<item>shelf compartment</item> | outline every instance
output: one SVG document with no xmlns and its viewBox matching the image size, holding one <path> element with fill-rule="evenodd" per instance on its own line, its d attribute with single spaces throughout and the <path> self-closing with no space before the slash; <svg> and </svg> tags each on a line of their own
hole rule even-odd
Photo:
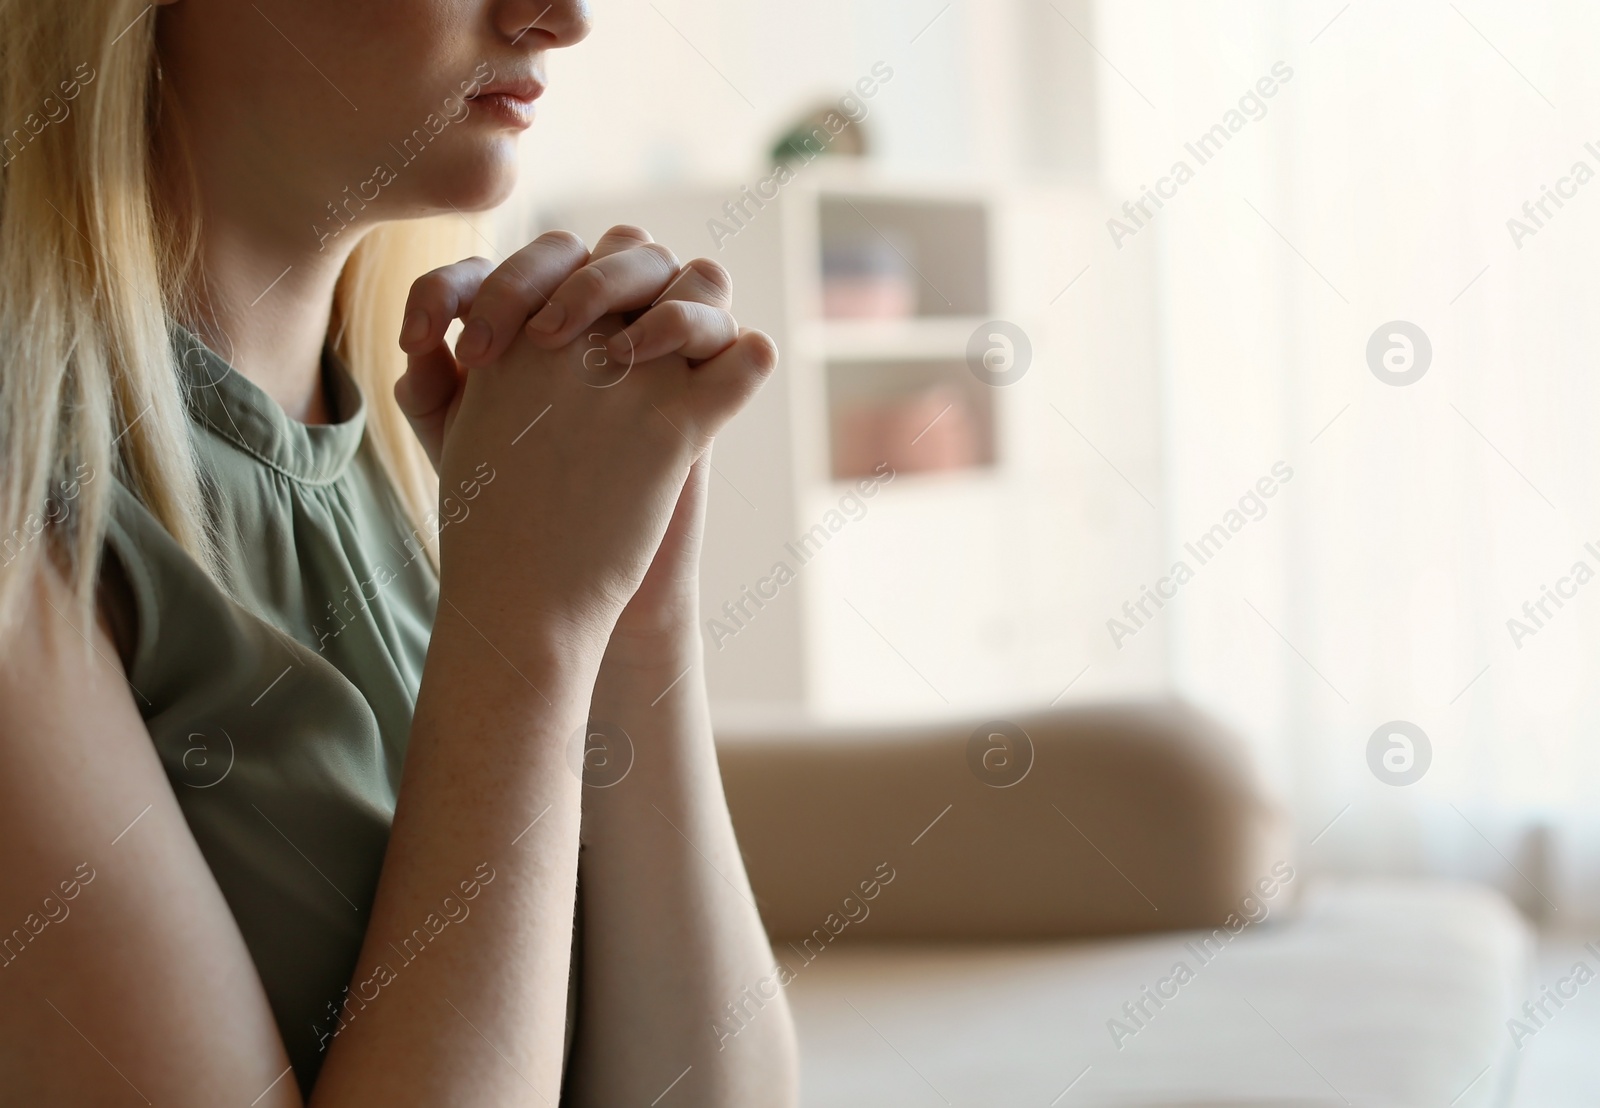
<svg viewBox="0 0 1600 1108">
<path fill-rule="evenodd" d="M 993 466 L 996 460 L 994 393 L 971 375 L 964 358 L 920 360 L 830 362 L 826 373 L 831 475 L 835 481 L 871 475 L 883 463 L 904 474 L 964 471 Z"/>
<path fill-rule="evenodd" d="M 986 315 L 991 307 L 988 212 L 984 204 L 969 201 L 895 198 L 865 194 L 830 193 L 818 198 L 823 301 L 828 318 L 887 319 Z"/>
</svg>

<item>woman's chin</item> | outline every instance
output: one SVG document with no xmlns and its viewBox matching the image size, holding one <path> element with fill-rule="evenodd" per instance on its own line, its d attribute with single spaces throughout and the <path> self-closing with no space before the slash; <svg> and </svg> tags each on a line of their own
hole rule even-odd
<svg viewBox="0 0 1600 1108">
<path fill-rule="evenodd" d="M 496 142 L 505 149 L 481 150 L 477 156 L 459 157 L 451 161 L 448 176 L 436 182 L 437 188 L 430 191 L 443 199 L 442 208 L 466 212 L 480 212 L 494 208 L 505 202 L 514 192 L 518 179 L 518 166 L 515 142 Z"/>
</svg>

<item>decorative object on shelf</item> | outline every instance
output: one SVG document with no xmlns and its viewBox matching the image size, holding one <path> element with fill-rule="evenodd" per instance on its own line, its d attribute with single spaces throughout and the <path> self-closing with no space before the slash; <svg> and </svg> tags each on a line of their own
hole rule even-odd
<svg viewBox="0 0 1600 1108">
<path fill-rule="evenodd" d="M 870 149 L 869 139 L 861 120 L 845 110 L 840 102 L 830 102 L 818 106 L 795 121 L 774 144 L 769 155 L 774 166 L 801 162 L 808 163 L 817 156 L 826 155 L 861 158 L 868 156 Z"/>
<path fill-rule="evenodd" d="M 833 478 L 847 479 L 870 475 L 885 461 L 897 473 L 937 472 L 964 469 L 981 464 L 980 447 L 975 415 L 965 391 L 951 384 L 938 383 L 895 396 L 865 399 L 842 405 L 836 410 L 833 443 Z"/>
<path fill-rule="evenodd" d="M 911 244 L 897 245 L 885 237 L 875 235 L 871 238 L 834 238 L 824 242 L 822 257 L 822 292 L 824 317 L 832 319 L 904 319 L 916 314 L 917 288 L 906 254 Z"/>
</svg>

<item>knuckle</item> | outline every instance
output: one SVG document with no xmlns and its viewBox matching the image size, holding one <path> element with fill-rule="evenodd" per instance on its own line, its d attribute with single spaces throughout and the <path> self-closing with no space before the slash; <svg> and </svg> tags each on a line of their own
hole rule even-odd
<svg viewBox="0 0 1600 1108">
<path fill-rule="evenodd" d="M 674 252 L 663 244 L 651 241 L 641 245 L 637 248 L 655 257 L 665 264 L 670 270 L 676 270 L 678 266 L 678 260 Z"/>
<path fill-rule="evenodd" d="M 731 275 L 725 267 L 716 261 L 705 258 L 694 258 L 683 267 L 693 272 L 696 277 L 714 290 L 725 295 L 731 293 L 733 284 Z"/>
<path fill-rule="evenodd" d="M 519 287 L 514 274 L 497 270 L 484 280 L 474 301 L 475 309 L 491 308 L 514 296 Z"/>
<path fill-rule="evenodd" d="M 683 301 L 667 301 L 657 306 L 658 324 L 662 330 L 676 337 L 686 335 L 692 328 L 694 321 L 694 314 L 690 305 Z"/>
<path fill-rule="evenodd" d="M 567 298 L 583 304 L 592 304 L 603 301 L 608 292 L 611 281 L 604 268 L 596 265 L 588 265 L 578 271 L 564 286 Z"/>
<path fill-rule="evenodd" d="M 450 288 L 448 267 L 431 271 L 415 279 L 411 285 L 410 296 L 411 300 L 426 299 L 437 299 Z"/>
<path fill-rule="evenodd" d="M 410 294 L 412 299 L 423 298 L 435 300 L 444 300 L 452 298 L 458 286 L 464 287 L 469 284 L 475 275 L 491 267 L 491 263 L 478 255 L 451 264 L 439 267 L 420 276 L 412 283 Z"/>
<path fill-rule="evenodd" d="M 558 271 L 568 271 L 587 262 L 590 257 L 589 248 L 579 236 L 572 232 L 563 230 L 543 234 L 516 256 L 525 260 L 534 271 L 549 270 L 553 267 Z"/>
<path fill-rule="evenodd" d="M 519 305 L 523 305 L 532 298 L 539 295 L 539 280 L 537 268 L 528 266 L 524 258 L 521 265 L 506 264 L 496 274 L 498 283 L 497 288 L 504 294 L 509 294 L 515 298 Z"/>
<path fill-rule="evenodd" d="M 572 231 L 564 229 L 557 229 L 543 233 L 534 240 L 535 244 L 540 244 L 556 247 L 563 250 L 587 251 L 587 245 L 581 237 Z"/>
<path fill-rule="evenodd" d="M 652 238 L 648 231 L 636 225 L 626 224 L 618 224 L 610 228 L 603 237 L 612 240 L 619 240 L 636 242 L 642 244 L 651 242 Z"/>
</svg>

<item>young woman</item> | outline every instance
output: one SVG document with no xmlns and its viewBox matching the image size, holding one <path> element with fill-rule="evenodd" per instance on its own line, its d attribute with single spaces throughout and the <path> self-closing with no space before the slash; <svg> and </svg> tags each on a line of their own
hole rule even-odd
<svg viewBox="0 0 1600 1108">
<path fill-rule="evenodd" d="M 0 619 L 0 1102 L 13 1105 L 787 1105 L 795 1101 L 795 1043 L 781 997 L 730 1036 L 728 1006 L 773 970 L 721 793 L 698 658 L 696 563 L 712 438 L 776 365 L 771 341 L 734 323 L 727 274 L 710 262 L 680 263 L 639 229 L 617 227 L 589 249 L 571 234 L 547 234 L 496 266 L 477 257 L 418 276 L 422 240 L 506 199 L 549 51 L 580 42 L 590 25 L 580 0 L 0 0 Z"/>
</svg>

